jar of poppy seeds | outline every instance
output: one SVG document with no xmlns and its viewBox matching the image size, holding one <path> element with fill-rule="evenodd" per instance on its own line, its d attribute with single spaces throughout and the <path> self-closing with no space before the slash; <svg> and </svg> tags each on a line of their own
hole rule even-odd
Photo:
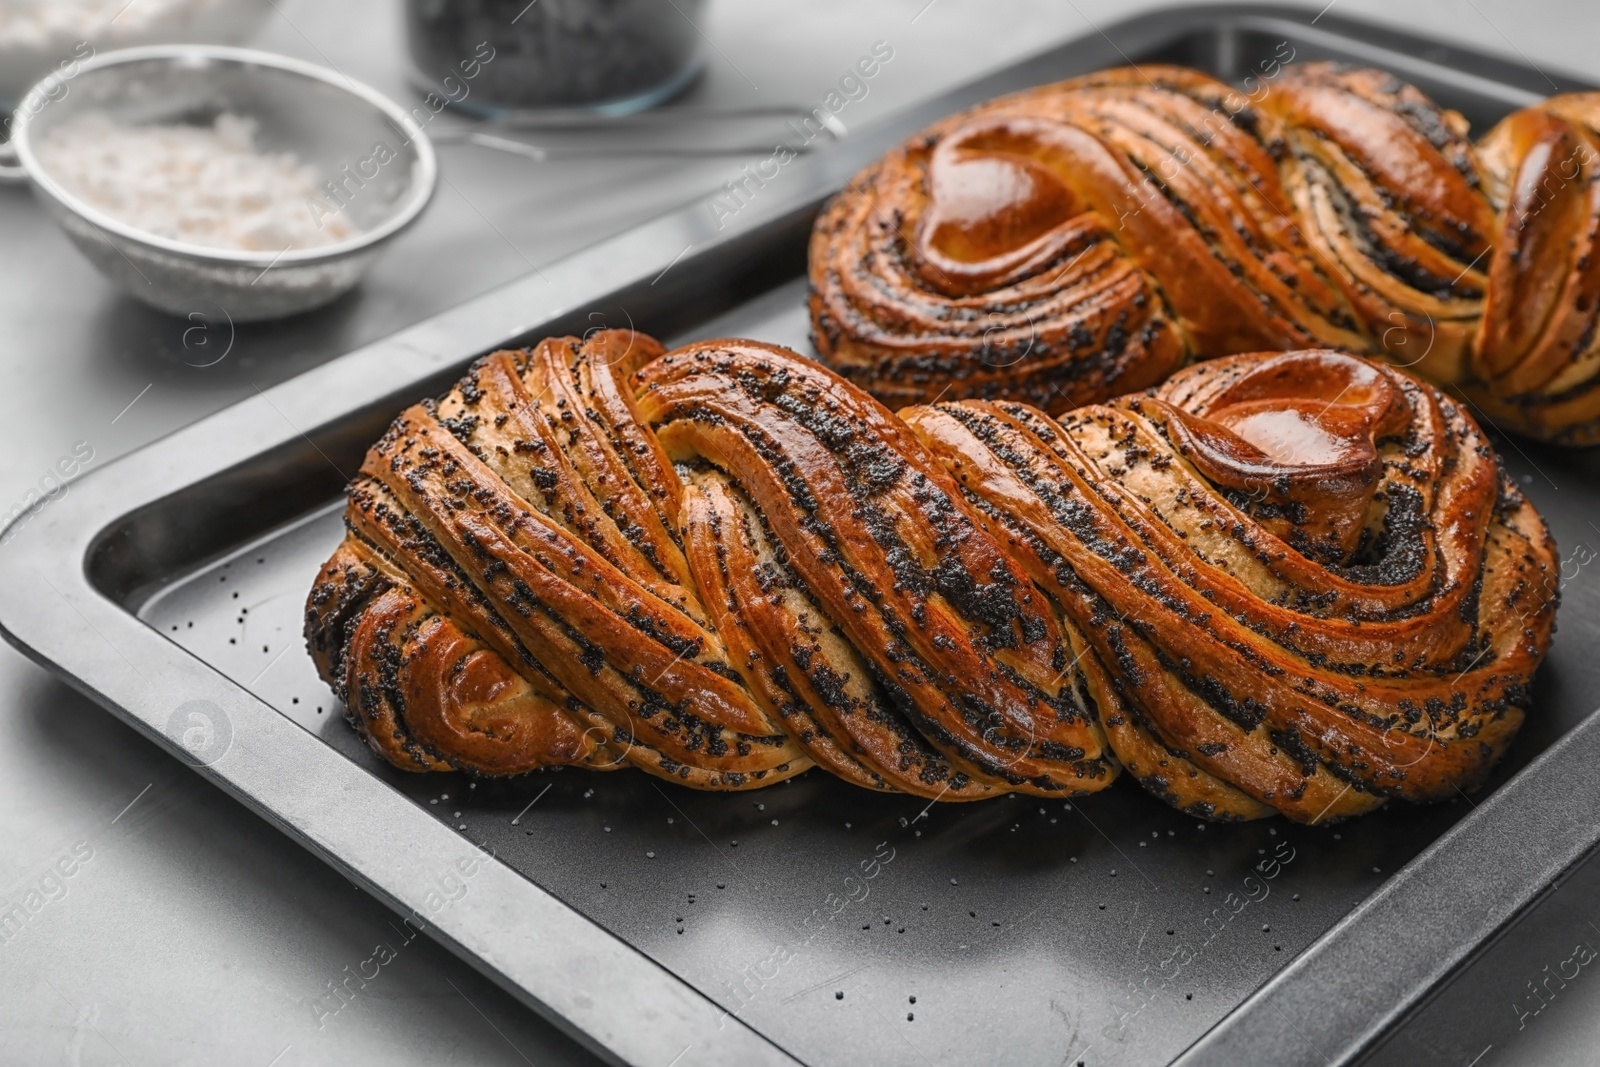
<svg viewBox="0 0 1600 1067">
<path fill-rule="evenodd" d="M 526 110 L 572 109 L 624 113 L 654 106 L 686 87 L 699 74 L 703 61 L 700 23 L 706 4 L 702 0 L 406 0 L 406 12 L 410 54 L 415 74 L 424 87 L 463 109 L 484 114 Z"/>
</svg>

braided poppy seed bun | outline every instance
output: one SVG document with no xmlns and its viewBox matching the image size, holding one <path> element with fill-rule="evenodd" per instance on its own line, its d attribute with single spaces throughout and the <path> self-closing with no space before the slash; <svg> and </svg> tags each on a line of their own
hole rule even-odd
<svg viewBox="0 0 1600 1067">
<path fill-rule="evenodd" d="M 1515 113 L 1474 146 L 1463 118 L 1386 73 L 1312 62 L 1288 67 L 1251 99 L 1196 70 L 1158 66 L 1112 70 L 1004 97 L 935 124 L 859 174 L 818 217 L 810 248 L 811 313 L 815 348 L 830 366 L 893 406 L 944 398 L 1009 399 L 1057 412 L 1153 385 L 1187 362 L 1240 352 L 1326 347 L 1381 355 L 1459 393 L 1504 428 L 1569 445 L 1600 440 L 1600 165 L 1600 94 L 1570 94 Z"/>
<path fill-rule="evenodd" d="M 1544 522 L 1503 472 L 1477 425 L 1446 396 L 1392 368 L 1340 352 L 1305 351 L 1230 356 L 1187 367 L 1154 392 L 1076 410 L 1054 420 L 1020 403 L 969 401 L 908 409 L 900 415 L 941 458 L 973 504 L 1092 647 L 1127 708 L 1127 723 L 1103 719 L 1114 750 L 1133 776 L 1180 807 L 1248 818 L 1275 809 L 1300 822 L 1315 822 L 1368 810 L 1390 795 L 1418 802 L 1446 799 L 1481 782 L 1523 722 L 1533 673 L 1548 649 L 1557 602 L 1558 557 Z M 1156 740 L 1160 762 L 1137 758 L 1121 736 L 1140 729 Z"/>
<path fill-rule="evenodd" d="M 321 573 L 308 605 L 307 637 L 325 679 L 345 697 L 352 721 L 379 753 L 407 770 L 457 768 L 505 775 L 568 762 L 606 769 L 628 764 L 699 789 L 747 789 L 782 780 L 816 764 L 863 787 L 961 801 L 1009 790 L 1068 796 L 1103 788 L 1117 773 L 1094 710 L 1117 698 L 1084 673 L 1051 605 L 980 523 L 936 458 L 881 404 L 795 353 L 749 341 L 708 342 L 669 353 L 644 335 L 615 330 L 487 356 L 443 400 L 409 408 L 372 450 L 349 492 L 348 537 Z"/>
<path fill-rule="evenodd" d="M 699 789 L 744 790 L 783 780 L 816 765 L 861 787 L 955 801 L 1015 792 L 1065 797 L 1104 789 L 1123 768 L 1166 801 L 1202 818 L 1328 820 L 1369 811 L 1391 796 L 1432 801 L 1479 783 L 1517 731 L 1554 624 L 1556 555 L 1542 520 L 1506 479 L 1473 420 L 1435 390 L 1383 365 L 1329 351 L 1238 356 L 1191 366 L 1157 390 L 1053 419 L 1029 405 L 971 400 L 892 412 L 824 367 L 778 347 L 738 339 L 697 343 L 669 353 L 641 334 L 616 330 L 484 357 L 446 397 L 407 409 L 369 453 L 348 494 L 347 536 L 320 573 L 307 603 L 307 639 L 318 667 L 371 747 L 399 768 L 513 775 L 552 765 L 637 768 Z"/>
</svg>

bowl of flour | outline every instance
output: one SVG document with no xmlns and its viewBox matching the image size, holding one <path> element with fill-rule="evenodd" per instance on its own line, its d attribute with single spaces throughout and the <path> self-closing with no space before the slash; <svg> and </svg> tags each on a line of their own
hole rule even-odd
<svg viewBox="0 0 1600 1067">
<path fill-rule="evenodd" d="M 433 194 L 438 168 L 432 147 L 415 118 L 379 93 L 325 68 L 269 53 L 210 45 L 163 45 L 101 53 L 80 63 L 65 93 L 57 75 L 48 75 L 25 96 L 16 111 L 11 144 L 40 202 L 84 254 L 128 293 L 158 309 L 182 316 L 219 306 L 233 322 L 279 318 L 327 304 L 355 286 L 385 246 L 417 219 Z"/>
</svg>

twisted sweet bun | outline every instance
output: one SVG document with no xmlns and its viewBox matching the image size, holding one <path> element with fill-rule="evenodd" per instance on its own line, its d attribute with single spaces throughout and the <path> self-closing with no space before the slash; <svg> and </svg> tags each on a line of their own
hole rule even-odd
<svg viewBox="0 0 1600 1067">
<path fill-rule="evenodd" d="M 401 768 L 513 775 L 549 765 L 632 766 L 697 788 L 735 790 L 776 782 L 816 765 L 866 788 L 961 801 L 1012 791 L 1061 796 L 1103 789 L 1123 767 L 1168 802 L 1203 817 L 1325 820 L 1367 811 L 1389 796 L 1433 800 L 1478 783 L 1517 730 L 1553 625 L 1555 552 L 1540 518 L 1507 480 L 1474 423 L 1447 399 L 1395 370 L 1329 351 L 1240 356 L 1190 367 L 1157 391 L 1054 420 L 1024 404 L 965 401 L 892 413 L 863 392 L 795 353 L 750 341 L 703 342 L 669 353 L 641 334 L 613 331 L 487 356 L 443 399 L 409 408 L 370 452 L 349 492 L 346 538 L 319 574 L 307 606 L 307 639 L 318 666 L 373 749 Z"/>
<path fill-rule="evenodd" d="M 1312 62 L 1288 67 L 1249 96 L 1196 71 L 1170 67 L 1121 68 L 1004 97 L 934 125 L 858 175 L 818 218 L 809 252 L 814 343 L 825 362 L 893 406 L 949 398 L 1010 399 L 1058 412 L 1152 385 L 1189 360 L 1249 351 L 1325 347 L 1380 354 L 1458 392 L 1506 428 L 1569 445 L 1600 440 L 1600 139 L 1600 93 L 1557 97 L 1508 117 L 1475 147 L 1463 118 L 1386 73 Z"/>
<path fill-rule="evenodd" d="M 319 666 L 375 749 L 401 767 L 513 774 L 563 762 L 610 768 L 625 762 L 702 789 L 742 789 L 779 781 L 817 764 L 864 787 L 964 800 L 1006 789 L 1068 795 L 1102 788 L 1116 774 L 1084 675 L 1049 603 L 979 521 L 933 455 L 880 404 L 792 353 L 747 341 L 695 346 L 668 355 L 644 335 L 615 331 L 485 357 L 443 401 L 409 408 L 371 452 L 349 491 L 348 537 L 321 573 L 308 608 L 308 639 Z"/>
<path fill-rule="evenodd" d="M 1136 724 L 1168 750 L 1162 764 L 1140 763 L 1112 737 L 1113 748 L 1138 779 L 1179 806 L 1247 818 L 1273 808 L 1305 823 L 1365 811 L 1390 795 L 1418 801 L 1443 799 L 1481 780 L 1520 726 L 1532 674 L 1547 648 L 1554 617 L 1557 557 L 1542 520 L 1504 475 L 1476 425 L 1446 397 L 1391 368 L 1333 351 L 1231 356 L 1187 368 L 1156 391 L 1050 418 L 1022 404 L 969 401 L 901 412 L 914 431 L 937 452 L 974 504 L 1094 649 Z"/>
</svg>

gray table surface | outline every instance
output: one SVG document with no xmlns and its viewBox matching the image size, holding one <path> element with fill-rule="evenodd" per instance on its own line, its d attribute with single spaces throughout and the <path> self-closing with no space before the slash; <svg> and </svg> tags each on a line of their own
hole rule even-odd
<svg viewBox="0 0 1600 1067">
<path fill-rule="evenodd" d="M 591 1063 L 581 1049 L 442 949 L 421 940 L 336 1016 L 319 1019 L 311 1005 L 390 934 L 389 911 L 94 705 L 8 649 L 0 649 L 0 902 L 39 888 L 59 856 L 87 856 L 13 939 L 0 942 L 0 1064 L 239 1064 L 278 1067 L 327 1063 Z M 738 171 L 729 159 L 538 164 L 470 147 L 444 146 L 441 193 L 423 221 L 401 239 L 355 295 L 303 320 L 236 330 L 227 359 L 200 369 L 180 323 L 145 310 L 104 283 L 21 190 L 0 188 L 0 396 L 8 397 L 0 432 L 0 512 L 82 441 L 93 449 L 92 468 L 269 385 L 473 296 L 710 190 Z M 1142 0 L 714 0 L 700 26 L 711 45 L 709 67 L 692 98 L 718 104 L 813 102 L 876 39 L 892 41 L 897 56 L 852 114 L 860 124 L 1002 65 L 1159 4 Z M 1382 1064 L 1595 1063 L 1600 1045 L 1600 978 L 1548 982 L 1584 941 L 1600 949 L 1600 864 L 1581 869 L 1378 1053 Z M 1599 15 L 1589 0 L 1335 0 L 1339 14 L 1399 25 L 1600 82 Z M 398 0 L 279 0 L 255 44 L 332 66 L 406 99 Z"/>
</svg>

